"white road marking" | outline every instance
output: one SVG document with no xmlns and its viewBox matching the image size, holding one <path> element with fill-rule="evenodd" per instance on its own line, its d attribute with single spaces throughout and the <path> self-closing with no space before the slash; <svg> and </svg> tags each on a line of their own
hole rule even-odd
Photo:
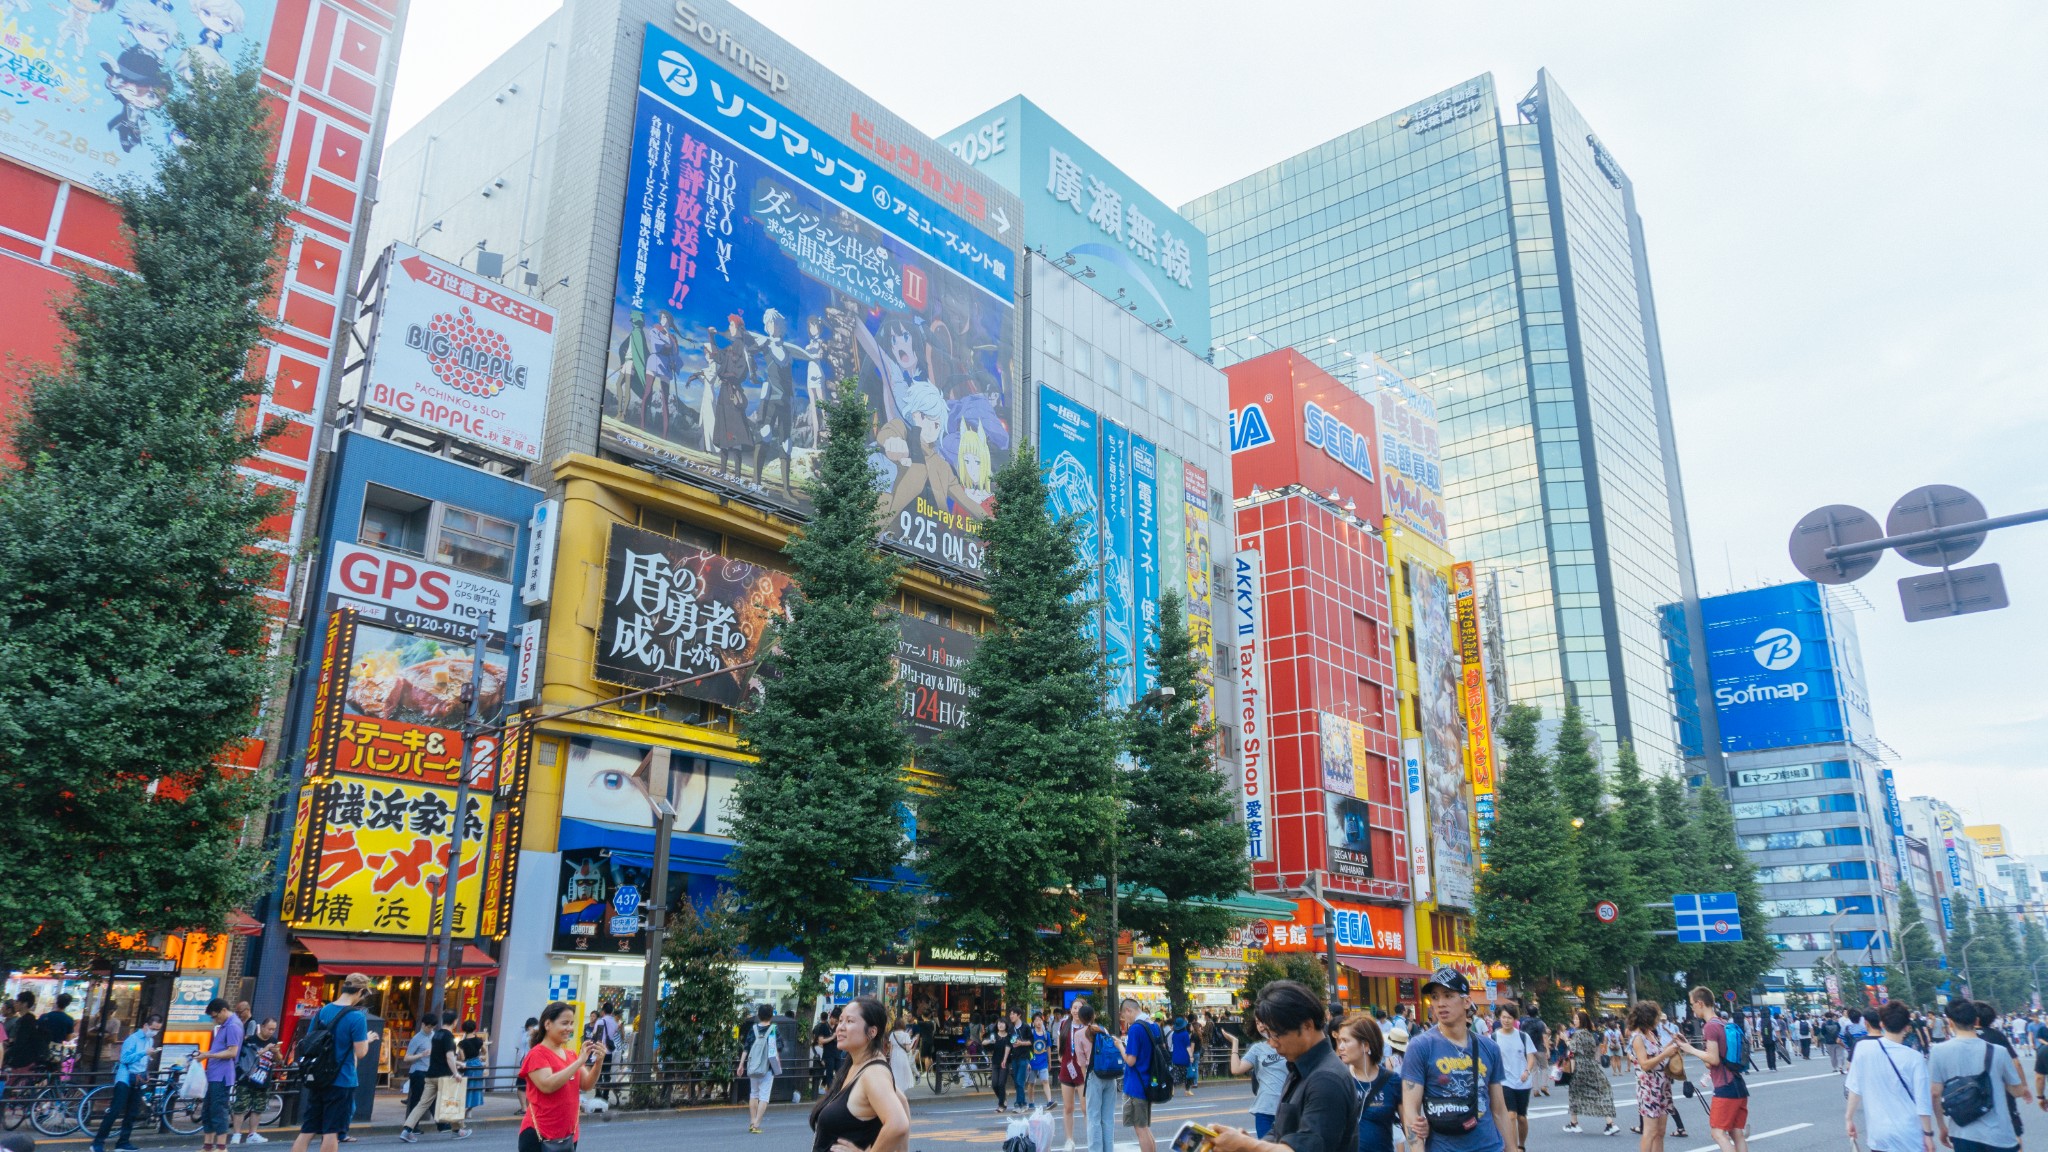
<svg viewBox="0 0 2048 1152">
<path fill-rule="evenodd" d="M 1775 1129 L 1761 1133 L 1754 1133 L 1747 1136 L 1747 1141 L 1751 1143 L 1761 1140 L 1813 1127 L 1812 1123 L 1808 1122 Z M 1718 1152 L 1718 1145 L 1710 1143 L 1700 1148 L 1690 1149 L 1685 1152 Z"/>
</svg>

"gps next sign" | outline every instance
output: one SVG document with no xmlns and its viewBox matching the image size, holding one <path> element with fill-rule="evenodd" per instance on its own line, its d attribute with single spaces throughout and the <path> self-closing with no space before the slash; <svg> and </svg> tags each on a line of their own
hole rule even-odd
<svg viewBox="0 0 2048 1152">
<path fill-rule="evenodd" d="M 1702 601 L 1714 698 L 1719 713 L 1723 750 L 1733 752 L 1836 742 L 1849 739 L 1828 616 L 1818 584 L 1801 582 L 1712 597 Z"/>
</svg>

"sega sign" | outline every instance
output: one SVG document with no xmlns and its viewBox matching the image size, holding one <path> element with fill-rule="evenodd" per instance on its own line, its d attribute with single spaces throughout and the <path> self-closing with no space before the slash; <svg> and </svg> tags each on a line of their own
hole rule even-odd
<svg viewBox="0 0 2048 1152">
<path fill-rule="evenodd" d="M 1363 435 L 1313 401 L 1304 403 L 1303 414 L 1304 439 L 1312 447 L 1319 448 L 1333 460 L 1370 482 L 1374 480 L 1372 442 L 1369 436 Z"/>
<path fill-rule="evenodd" d="M 336 543 L 332 550 L 327 592 L 344 606 L 356 607 L 363 615 L 408 630 L 464 637 L 479 621 L 500 632 L 506 630 L 512 614 L 513 585 L 407 556 L 358 545 Z"/>
<path fill-rule="evenodd" d="M 1723 750 L 1732 752 L 1842 742 L 1851 737 L 1844 710 L 1843 670 L 1836 659 L 1835 629 L 1818 584 L 1799 582 L 1708 598 L 1701 601 L 1715 705 L 1720 719 Z"/>
<path fill-rule="evenodd" d="M 1353 514 L 1366 523 L 1378 525 L 1384 514 L 1379 478 L 1379 434 L 1374 403 L 1289 347 L 1225 368 L 1229 385 L 1231 469 L 1234 499 L 1248 499 L 1254 487 L 1269 493 L 1301 488 Z"/>
</svg>

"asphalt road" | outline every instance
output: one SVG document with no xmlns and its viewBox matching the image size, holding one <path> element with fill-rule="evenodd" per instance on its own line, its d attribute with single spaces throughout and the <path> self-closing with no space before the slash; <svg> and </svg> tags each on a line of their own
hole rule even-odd
<svg viewBox="0 0 2048 1152">
<path fill-rule="evenodd" d="M 696 1150 L 757 1149 L 761 1152 L 803 1152 L 811 1147 L 805 1104 L 771 1106 L 763 1135 L 747 1135 L 745 1108 L 726 1107 L 584 1119 L 578 1152 L 692 1152 Z M 1750 1141 L 1762 1152 L 1848 1152 L 1842 1126 L 1843 1092 L 1841 1077 L 1828 1071 L 1826 1060 L 1816 1058 L 1752 1076 Z M 992 1096 L 955 1093 L 912 1101 L 911 1152 L 994 1152 L 1005 1139 L 1004 1118 L 994 1114 Z M 1582 1135 L 1562 1134 L 1567 1090 L 1558 1088 L 1531 1103 L 1529 1152 L 1636 1152 L 1638 1139 L 1625 1130 L 1634 1122 L 1633 1080 L 1616 1082 L 1621 1135 L 1603 1138 L 1595 1126 Z M 1211 1082 L 1192 1097 L 1181 1095 L 1155 1109 L 1154 1133 L 1163 1152 L 1180 1124 L 1192 1120 L 1249 1125 L 1250 1087 L 1242 1081 Z M 1706 1128 L 1704 1100 L 1681 1100 L 1679 1107 L 1689 1129 L 1689 1139 L 1667 1138 L 1664 1152 L 1716 1152 Z M 479 1124 L 473 1137 L 461 1142 L 461 1152 L 515 1152 L 516 1124 L 507 1120 Z M 364 1127 L 345 1152 L 402 1147 L 390 1127 Z M 197 1139 L 174 1143 L 158 1138 L 141 1141 L 147 1149 L 197 1147 Z M 428 1131 L 413 1148 L 422 1151 L 454 1141 Z M 1137 1152 L 1129 1128 L 1119 1128 L 1117 1152 Z M 265 1152 L 287 1152 L 289 1134 L 275 1131 Z M 1056 1114 L 1053 1152 L 1059 1152 L 1064 1139 Z M 55 1143 L 82 1148 L 84 1141 L 75 1138 Z"/>
</svg>

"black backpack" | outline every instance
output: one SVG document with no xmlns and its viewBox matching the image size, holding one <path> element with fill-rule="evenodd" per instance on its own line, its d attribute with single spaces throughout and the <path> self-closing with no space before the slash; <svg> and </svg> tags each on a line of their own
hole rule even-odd
<svg viewBox="0 0 2048 1152">
<path fill-rule="evenodd" d="M 305 1086 L 317 1090 L 325 1090 L 332 1087 L 342 1068 L 342 1058 L 337 1051 L 335 1036 L 340 1022 L 361 1009 L 351 1006 L 335 1014 L 324 1025 L 317 1014 L 309 1024 L 307 1032 L 300 1038 L 296 1047 L 294 1065 L 297 1076 Z"/>
<path fill-rule="evenodd" d="M 1942 1107 L 1953 1125 L 1968 1125 L 1991 1113 L 1993 1096 L 1990 1073 L 1996 1049 L 1987 1043 L 1983 1072 L 1974 1075 L 1950 1077 L 1943 1081 Z"/>
<path fill-rule="evenodd" d="M 1148 1021 L 1145 1027 L 1152 1052 L 1147 1067 L 1145 1086 L 1145 1098 L 1154 1105 L 1172 1100 L 1173 1092 L 1171 1054 L 1163 1030 Z"/>
</svg>

